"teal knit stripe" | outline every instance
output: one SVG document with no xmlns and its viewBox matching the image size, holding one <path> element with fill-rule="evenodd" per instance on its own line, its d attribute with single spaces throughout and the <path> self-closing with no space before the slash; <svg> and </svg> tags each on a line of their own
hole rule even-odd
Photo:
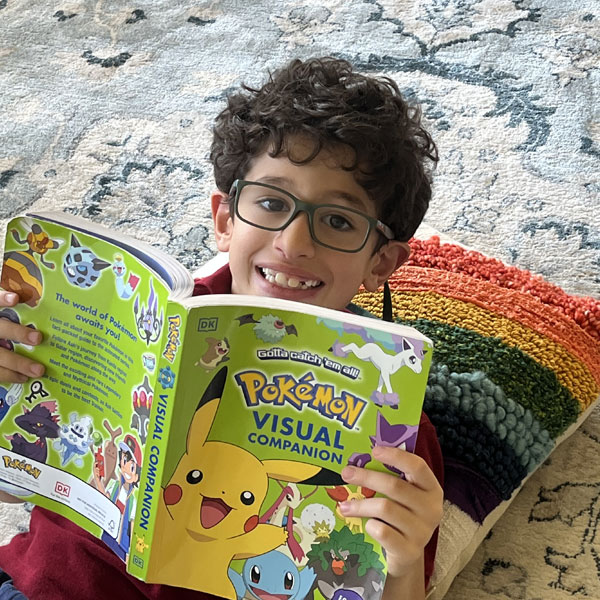
<svg viewBox="0 0 600 600">
<path fill-rule="evenodd" d="M 580 404 L 565 387 L 561 385 L 553 371 L 543 366 L 517 348 L 508 346 L 498 338 L 486 337 L 474 331 L 426 319 L 396 320 L 414 327 L 431 338 L 434 344 L 433 362 L 447 366 L 450 372 L 463 373 L 483 372 L 489 380 L 501 388 L 506 396 L 525 409 L 529 409 L 542 428 L 547 429 L 552 439 L 558 437 L 571 423 L 575 422 L 580 412 Z"/>
<path fill-rule="evenodd" d="M 506 396 L 501 388 L 493 382 L 481 371 L 470 373 L 453 373 L 446 364 L 433 363 L 431 367 L 426 394 L 426 413 L 440 413 L 440 407 L 451 407 L 456 411 L 469 415 L 486 426 L 492 434 L 512 448 L 521 465 L 531 472 L 549 455 L 554 446 L 554 441 L 548 432 L 530 410 Z M 431 410 L 435 405 L 439 405 L 437 410 Z"/>
</svg>

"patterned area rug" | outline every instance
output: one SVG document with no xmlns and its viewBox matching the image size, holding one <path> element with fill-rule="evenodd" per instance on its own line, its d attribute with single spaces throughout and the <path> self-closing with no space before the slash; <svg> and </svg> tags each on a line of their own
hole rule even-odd
<svg viewBox="0 0 600 600">
<path fill-rule="evenodd" d="M 207 157 L 212 119 L 222 107 L 227 92 L 241 80 L 258 83 L 266 70 L 297 56 L 330 55 L 347 58 L 363 71 L 393 76 L 407 96 L 420 104 L 440 149 L 441 159 L 435 178 L 435 195 L 426 223 L 452 239 L 521 268 L 537 273 L 571 293 L 600 297 L 600 120 L 598 115 L 600 11 L 594 0 L 431 0 L 396 2 L 389 0 L 355 0 L 268 2 L 154 0 L 137 4 L 113 0 L 30 3 L 23 0 L 0 0 L 0 80 L 2 84 L 0 123 L 0 223 L 26 209 L 59 209 L 93 219 L 165 248 L 193 270 L 214 254 L 207 198 L 213 184 Z M 597 457 L 600 449 L 600 416 L 597 412 L 537 470 L 446 595 L 453 600 L 498 598 L 531 599 L 600 598 L 600 548 L 596 534 L 600 511 L 600 482 Z M 3 507 L 0 531 L 6 541 L 25 517 L 21 508 L 9 513 Z"/>
</svg>

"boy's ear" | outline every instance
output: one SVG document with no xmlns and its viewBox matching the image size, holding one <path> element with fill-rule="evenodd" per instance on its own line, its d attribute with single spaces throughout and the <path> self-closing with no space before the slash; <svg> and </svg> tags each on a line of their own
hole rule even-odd
<svg viewBox="0 0 600 600">
<path fill-rule="evenodd" d="M 410 253 L 410 248 L 408 243 L 391 240 L 384 245 L 373 255 L 370 271 L 363 282 L 364 287 L 369 291 L 374 292 L 387 280 L 392 273 L 408 260 Z"/>
<path fill-rule="evenodd" d="M 228 252 L 232 234 L 233 224 L 230 213 L 230 204 L 228 201 L 228 195 L 216 189 L 211 195 L 211 208 L 214 227 L 214 231 L 216 243 L 218 250 L 222 252 Z"/>
</svg>

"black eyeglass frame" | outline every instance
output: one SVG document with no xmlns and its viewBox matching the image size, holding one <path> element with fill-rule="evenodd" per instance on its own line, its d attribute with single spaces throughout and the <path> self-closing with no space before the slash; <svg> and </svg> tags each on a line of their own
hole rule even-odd
<svg viewBox="0 0 600 600">
<path fill-rule="evenodd" d="M 362 250 L 368 241 L 371 231 L 375 230 L 389 241 L 394 239 L 394 234 L 390 227 L 379 220 L 353 208 L 344 207 L 334 204 L 311 204 L 301 200 L 286 190 L 270 184 L 240 179 L 236 179 L 233 183 L 228 197 L 233 198 L 235 215 L 242 221 L 252 226 L 269 231 L 280 231 L 286 228 L 300 212 L 305 212 L 308 217 L 310 235 L 314 242 L 324 247 L 346 253 L 356 253 Z M 367 220 L 369 226 L 362 243 L 357 249 L 348 250 L 329 245 L 317 239 L 314 233 L 313 224 L 313 216 L 315 211 L 323 207 L 337 209 L 342 208 L 346 211 L 359 215 Z M 256 224 L 244 218 L 239 212 L 239 198 L 241 191 L 244 187 L 254 185 L 268 188 L 283 194 L 291 199 L 294 203 L 294 210 L 287 221 L 281 227 L 269 227 Z"/>
</svg>

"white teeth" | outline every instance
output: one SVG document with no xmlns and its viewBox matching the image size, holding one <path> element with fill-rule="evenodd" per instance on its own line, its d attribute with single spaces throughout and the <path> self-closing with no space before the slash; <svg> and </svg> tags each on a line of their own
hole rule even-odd
<svg viewBox="0 0 600 600">
<path fill-rule="evenodd" d="M 277 272 L 268 268 L 262 268 L 261 270 L 266 280 L 281 287 L 296 289 L 298 288 L 303 290 L 318 286 L 321 282 L 318 280 L 312 280 L 302 281 L 295 277 L 291 276 L 289 277 L 281 272 Z"/>
</svg>

